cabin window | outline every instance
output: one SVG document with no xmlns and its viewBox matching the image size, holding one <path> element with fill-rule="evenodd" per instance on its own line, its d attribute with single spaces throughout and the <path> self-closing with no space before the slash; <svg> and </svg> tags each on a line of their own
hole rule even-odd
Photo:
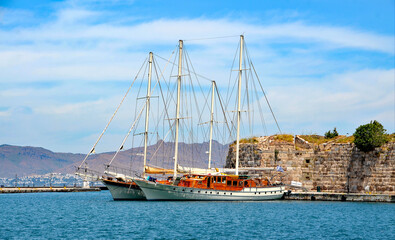
<svg viewBox="0 0 395 240">
<path fill-rule="evenodd" d="M 249 183 L 248 182 L 244 182 L 244 186 L 247 187 L 249 186 Z"/>
<path fill-rule="evenodd" d="M 231 186 L 231 181 L 228 180 L 227 182 L 227 186 Z"/>
<path fill-rule="evenodd" d="M 222 177 L 222 183 L 226 183 L 226 177 Z"/>
<path fill-rule="evenodd" d="M 233 186 L 237 186 L 237 181 L 233 181 Z"/>
<path fill-rule="evenodd" d="M 241 186 L 242 188 L 243 183 L 241 180 L 239 183 L 240 188 Z"/>
</svg>

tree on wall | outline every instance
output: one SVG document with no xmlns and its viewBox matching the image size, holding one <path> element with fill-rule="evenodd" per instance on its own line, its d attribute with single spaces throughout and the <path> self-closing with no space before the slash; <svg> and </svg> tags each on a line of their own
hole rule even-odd
<svg viewBox="0 0 395 240">
<path fill-rule="evenodd" d="M 379 147 L 388 142 L 388 138 L 386 134 L 386 130 L 384 128 L 380 123 L 375 120 L 373 121 L 372 121 L 368 124 L 362 125 L 358 127 L 353 135 L 354 135 L 354 142 L 357 148 L 361 150 L 361 151 L 368 152 L 373 150 L 377 147 Z"/>
</svg>

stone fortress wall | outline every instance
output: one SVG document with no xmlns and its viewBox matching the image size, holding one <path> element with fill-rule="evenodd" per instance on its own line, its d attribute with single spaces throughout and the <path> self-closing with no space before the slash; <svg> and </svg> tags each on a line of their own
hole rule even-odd
<svg viewBox="0 0 395 240">
<path fill-rule="evenodd" d="M 280 165 L 285 171 L 272 179 L 281 178 L 284 183 L 289 184 L 293 181 L 301 182 L 308 191 L 316 191 L 317 187 L 322 191 L 328 192 L 357 193 L 376 193 L 395 194 L 395 143 L 391 142 L 368 153 L 361 152 L 351 143 L 336 143 L 312 144 L 297 136 L 293 137 L 293 142 L 288 142 L 275 140 L 275 136 L 255 138 L 255 143 L 240 143 L 240 167 L 249 167 L 274 168 Z M 234 167 L 235 163 L 235 145 L 230 145 L 228 156 L 226 162 L 226 167 Z M 277 172 L 273 170 L 268 174 L 274 176 Z"/>
</svg>

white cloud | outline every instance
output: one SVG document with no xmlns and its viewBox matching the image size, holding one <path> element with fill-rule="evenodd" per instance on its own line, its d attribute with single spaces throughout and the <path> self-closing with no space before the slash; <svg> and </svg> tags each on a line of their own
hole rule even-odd
<svg viewBox="0 0 395 240">
<path fill-rule="evenodd" d="M 275 107 L 278 118 L 284 127 L 293 122 L 303 122 L 307 123 L 320 122 L 318 128 L 322 132 L 332 124 L 343 123 L 353 125 L 354 128 L 371 120 L 377 120 L 383 123 L 389 131 L 394 131 L 393 127 L 394 117 L 393 113 L 394 105 L 394 80 L 395 70 L 366 69 L 360 71 L 329 75 L 325 77 L 324 81 L 320 79 L 306 83 L 301 79 L 288 86 L 277 87 L 268 93 L 271 101 Z M 347 130 L 353 133 L 353 128 Z M 298 133 L 297 129 L 293 130 Z"/>
<path fill-rule="evenodd" d="M 226 18 L 218 19 L 197 18 L 193 19 L 160 19 L 126 25 L 114 23 L 123 20 L 109 21 L 104 16 L 108 13 L 76 8 L 72 7 L 55 12 L 55 21 L 27 27 L 0 29 L 0 83 L 14 83 L 14 88 L 0 89 L 0 103 L 10 110 L 0 112 L 1 122 L 7 124 L 0 124 L 0 142 L 23 145 L 39 145 L 60 151 L 84 151 L 106 124 L 126 89 L 118 87 L 106 87 L 104 83 L 115 81 L 130 81 L 150 51 L 167 58 L 180 39 L 191 39 L 218 36 L 236 35 L 245 32 L 250 53 L 260 74 L 268 91 L 269 97 L 282 128 L 289 132 L 300 133 L 306 128 L 315 132 L 326 130 L 342 120 L 350 132 L 358 125 L 374 119 L 380 120 L 389 131 L 393 127 L 394 69 L 353 63 L 348 59 L 328 58 L 332 50 L 355 51 L 362 55 L 372 53 L 392 58 L 394 54 L 393 37 L 345 27 L 325 25 L 321 26 L 304 22 L 278 23 L 263 25 L 231 20 Z M 234 37 L 202 41 L 186 41 L 185 45 L 198 73 L 218 81 L 221 87 L 225 87 L 238 39 Z M 127 130 L 131 112 L 123 112 L 111 135 L 111 141 L 124 133 L 119 134 L 122 123 Z M 23 84 L 38 81 L 57 81 L 65 84 L 47 89 L 39 89 Z M 292 45 L 283 48 L 276 44 Z M 16 16 L 30 13 L 18 12 Z M 294 46 L 301 43 L 304 47 Z M 15 23 L 15 18 L 8 21 Z M 68 149 L 61 148 L 68 145 Z"/>
</svg>

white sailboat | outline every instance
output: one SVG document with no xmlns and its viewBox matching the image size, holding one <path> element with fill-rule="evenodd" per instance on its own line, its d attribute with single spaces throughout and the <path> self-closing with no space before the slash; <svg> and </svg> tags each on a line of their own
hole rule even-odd
<svg viewBox="0 0 395 240">
<path fill-rule="evenodd" d="M 177 81 L 177 99 L 175 125 L 175 142 L 174 163 L 173 178 L 167 181 L 157 182 L 159 181 L 150 181 L 142 179 L 135 179 L 134 181 L 141 189 L 144 193 L 147 200 L 204 200 L 239 201 L 255 201 L 280 199 L 284 194 L 284 186 L 280 185 L 273 185 L 264 178 L 254 178 L 247 175 L 239 175 L 240 136 L 241 99 L 243 55 L 244 36 L 240 36 L 240 45 L 238 87 L 237 105 L 236 148 L 236 154 L 235 175 L 225 175 L 219 171 L 207 173 L 192 172 L 177 178 L 177 174 L 183 169 L 178 166 L 178 143 L 180 112 L 180 93 L 182 76 L 182 63 L 183 41 L 179 40 L 179 57 Z M 209 170 L 211 159 L 211 147 L 213 118 L 212 117 L 213 111 L 211 111 L 211 118 L 209 158 Z M 211 107 L 213 110 L 213 100 Z"/>
</svg>

